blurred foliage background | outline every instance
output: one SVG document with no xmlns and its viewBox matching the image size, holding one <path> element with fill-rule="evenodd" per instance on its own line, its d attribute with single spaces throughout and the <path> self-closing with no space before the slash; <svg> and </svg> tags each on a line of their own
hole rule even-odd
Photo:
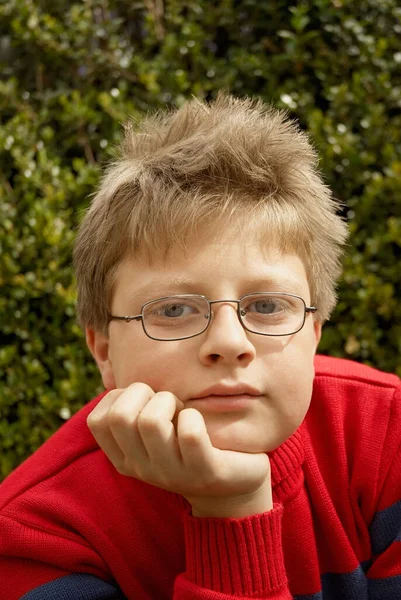
<svg viewBox="0 0 401 600">
<path fill-rule="evenodd" d="M 401 8 L 397 0 L 305 0 L 297 2 L 274 0 L 164 0 L 0 0 L 0 406 L 0 477 L 4 477 L 101 388 L 100 380 L 74 316 L 75 290 L 71 265 L 71 250 L 76 228 L 104 165 L 121 135 L 121 124 L 129 115 L 139 119 L 146 111 L 179 105 L 191 95 L 212 99 L 221 87 L 239 95 L 256 95 L 290 111 L 312 135 L 321 157 L 321 167 L 336 196 L 344 201 L 351 234 L 338 307 L 326 327 L 320 349 L 323 353 L 351 358 L 401 375 L 401 293 Z"/>
</svg>

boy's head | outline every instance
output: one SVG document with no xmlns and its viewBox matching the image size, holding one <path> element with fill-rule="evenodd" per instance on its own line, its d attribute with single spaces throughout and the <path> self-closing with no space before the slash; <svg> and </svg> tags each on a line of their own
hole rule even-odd
<svg viewBox="0 0 401 600">
<path fill-rule="evenodd" d="M 88 344 L 100 368 L 106 388 L 123 387 L 141 380 L 157 391 L 168 390 L 200 410 L 206 405 L 190 399 L 216 384 L 252 386 L 265 399 L 252 405 L 251 413 L 213 411 L 207 407 L 203 413 L 213 442 L 219 447 L 256 451 L 274 449 L 298 427 L 309 405 L 313 378 L 313 358 L 320 335 L 321 322 L 327 319 L 335 303 L 335 284 L 340 272 L 339 259 L 347 227 L 337 215 L 335 203 L 316 170 L 317 157 L 305 134 L 283 114 L 257 101 L 241 100 L 222 94 L 210 106 L 193 99 L 177 111 L 146 118 L 136 132 L 128 125 L 119 157 L 109 167 L 80 228 L 73 256 L 78 280 L 78 315 L 87 332 Z M 298 325 L 305 316 L 305 323 L 299 331 L 275 336 L 280 316 L 266 330 L 258 321 L 256 334 L 245 330 L 240 322 L 236 304 L 222 303 L 212 305 L 211 325 L 198 336 L 172 341 L 158 341 L 147 336 L 140 321 L 110 320 L 110 316 L 140 315 L 143 304 L 161 297 L 179 294 L 202 294 L 210 300 L 238 300 L 244 295 L 263 292 L 299 295 L 293 308 L 280 297 L 271 296 L 279 303 L 245 303 L 240 307 L 263 315 L 272 310 L 285 313 L 293 310 Z M 198 307 L 178 305 L 192 317 Z M 317 313 L 304 312 L 304 307 L 317 306 Z M 262 329 L 271 335 L 260 335 Z M 168 310 L 177 310 L 171 303 Z"/>
</svg>

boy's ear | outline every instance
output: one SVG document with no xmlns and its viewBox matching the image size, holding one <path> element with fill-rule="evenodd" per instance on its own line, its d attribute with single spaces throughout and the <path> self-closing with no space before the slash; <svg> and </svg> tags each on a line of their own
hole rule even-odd
<svg viewBox="0 0 401 600">
<path fill-rule="evenodd" d="M 319 321 L 315 320 L 314 323 L 315 344 L 315 353 L 317 350 L 317 348 L 321 338 L 322 332 L 322 323 Z"/>
<path fill-rule="evenodd" d="M 111 390 L 117 388 L 113 372 L 112 363 L 109 354 L 109 340 L 107 336 L 96 331 L 89 327 L 86 327 L 85 331 L 86 335 L 86 341 L 89 349 L 96 362 L 100 372 L 104 386 L 107 390 Z"/>
</svg>

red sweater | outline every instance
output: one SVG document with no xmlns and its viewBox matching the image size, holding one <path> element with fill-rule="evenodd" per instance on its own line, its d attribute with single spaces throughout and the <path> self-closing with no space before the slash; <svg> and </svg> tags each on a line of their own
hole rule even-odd
<svg viewBox="0 0 401 600">
<path fill-rule="evenodd" d="M 0 599 L 5 600 L 54 598 L 61 600 L 128 598 L 134 600 L 225 600 L 244 598 L 315 600 L 388 600 L 401 598 L 401 391 L 399 378 L 344 360 L 317 357 L 313 398 L 307 416 L 295 434 L 271 454 L 274 510 L 242 519 L 192 518 L 189 503 L 177 495 L 119 474 L 96 444 L 84 421 L 99 398 L 84 407 L 0 486 Z"/>
</svg>

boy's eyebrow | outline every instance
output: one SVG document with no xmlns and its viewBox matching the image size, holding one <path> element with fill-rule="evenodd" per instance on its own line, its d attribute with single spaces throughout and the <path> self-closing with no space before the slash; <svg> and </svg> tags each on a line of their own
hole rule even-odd
<svg viewBox="0 0 401 600">
<path fill-rule="evenodd" d="M 303 288 L 300 281 L 296 278 L 284 276 L 277 278 L 273 276 L 269 277 L 258 277 L 247 281 L 247 287 L 252 288 L 250 287 L 254 286 L 256 291 L 265 284 L 267 289 L 263 289 L 260 291 L 274 292 L 274 291 L 286 293 L 300 294 L 304 292 Z"/>
<path fill-rule="evenodd" d="M 183 293 L 183 289 L 190 290 L 186 293 L 191 293 L 191 291 L 196 289 L 200 285 L 193 280 L 180 277 L 173 277 L 163 282 L 159 279 L 143 286 L 129 294 L 129 300 L 133 302 L 138 301 L 147 301 L 150 299 L 161 297 L 172 294 Z"/>
<path fill-rule="evenodd" d="M 193 293 L 202 293 L 199 289 L 200 283 L 191 279 L 180 277 L 174 277 L 163 282 L 160 279 L 156 282 L 151 282 L 136 290 L 129 294 L 129 302 L 146 302 L 155 298 L 167 296 L 172 294 Z M 252 291 L 274 291 L 288 293 L 302 294 L 304 292 L 300 283 L 296 278 L 284 277 L 277 278 L 273 277 L 264 277 L 263 276 L 244 281 L 246 287 L 245 293 L 252 293 Z"/>
</svg>

